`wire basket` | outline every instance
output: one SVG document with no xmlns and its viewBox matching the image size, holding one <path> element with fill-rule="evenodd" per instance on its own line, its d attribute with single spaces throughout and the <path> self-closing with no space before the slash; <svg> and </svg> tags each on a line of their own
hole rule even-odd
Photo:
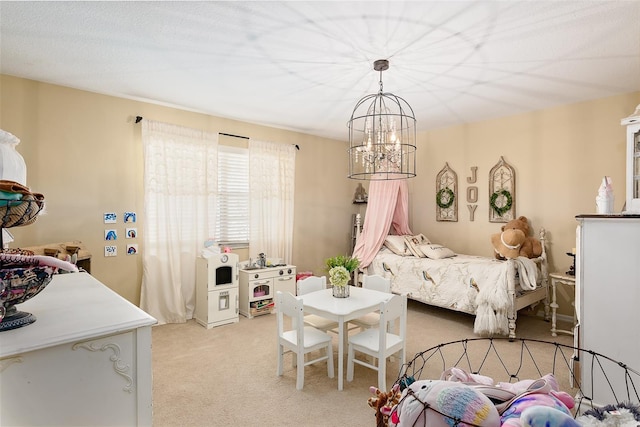
<svg viewBox="0 0 640 427">
<path fill-rule="evenodd" d="M 36 321 L 35 315 L 29 313 L 18 311 L 15 306 L 32 298 L 42 291 L 51 281 L 54 273 L 58 270 L 56 267 L 35 265 L 29 266 L 18 266 L 10 267 L 5 264 L 0 270 L 0 331 L 13 329 L 28 325 Z"/>
<path fill-rule="evenodd" d="M 522 380 L 542 378 L 545 374 L 552 374 L 557 382 L 559 390 L 567 393 L 573 398 L 575 405 L 571 412 L 574 418 L 586 411 L 592 411 L 610 405 L 640 404 L 640 373 L 623 363 L 596 352 L 558 343 L 532 339 L 484 338 L 474 338 L 440 344 L 416 354 L 414 358 L 402 366 L 398 378 L 393 385 L 402 389 L 417 380 L 440 379 L 443 373 L 453 367 L 459 368 L 469 373 L 488 376 L 496 382 L 514 383 Z M 426 411 L 433 411 L 445 417 L 443 425 L 456 426 L 474 426 L 473 422 L 467 422 L 449 414 L 439 412 L 426 402 L 419 402 L 423 405 L 422 414 L 409 425 L 416 426 L 427 425 Z M 402 393 L 402 399 L 415 398 L 409 393 Z"/>
<path fill-rule="evenodd" d="M 33 194 L 23 195 L 21 200 L 0 199 L 0 227 L 7 228 L 29 225 L 36 221 L 38 216 L 45 207 L 44 199 L 36 198 Z"/>
</svg>

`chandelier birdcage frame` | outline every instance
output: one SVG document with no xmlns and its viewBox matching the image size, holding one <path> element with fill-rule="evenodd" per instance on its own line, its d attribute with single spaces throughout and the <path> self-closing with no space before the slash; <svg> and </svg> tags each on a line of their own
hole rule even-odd
<svg viewBox="0 0 640 427">
<path fill-rule="evenodd" d="M 402 97 L 383 91 L 382 72 L 388 69 L 389 65 L 388 60 L 376 60 L 373 69 L 380 72 L 379 93 L 367 95 L 358 101 L 348 122 L 349 132 L 349 178 L 364 180 L 389 180 L 416 177 L 416 119 L 412 108 Z"/>
</svg>

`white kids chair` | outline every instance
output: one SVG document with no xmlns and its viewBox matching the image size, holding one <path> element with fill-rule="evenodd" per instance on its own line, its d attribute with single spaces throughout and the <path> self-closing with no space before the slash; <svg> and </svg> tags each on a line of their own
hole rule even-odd
<svg viewBox="0 0 640 427">
<path fill-rule="evenodd" d="M 391 280 L 379 275 L 362 275 L 362 287 L 364 288 L 376 290 L 382 292 L 391 293 Z M 379 313 L 375 312 L 372 312 L 352 320 L 348 322 L 362 330 L 378 326 L 379 322 Z"/>
<path fill-rule="evenodd" d="M 297 281 L 297 295 L 301 296 L 308 293 L 321 290 L 326 289 L 326 276 L 311 276 Z M 338 323 L 335 321 L 321 317 L 321 316 L 311 314 L 304 316 L 304 323 L 307 325 L 326 332 L 332 332 L 337 334 Z"/>
<path fill-rule="evenodd" d="M 303 300 L 297 298 L 288 292 L 277 291 L 276 296 L 278 347 L 278 359 L 277 372 L 278 376 L 283 376 L 283 363 L 284 353 L 288 351 L 295 353 L 292 366 L 297 366 L 297 373 L 296 388 L 302 391 L 304 383 L 304 367 L 327 359 L 327 370 L 329 379 L 334 377 L 333 351 L 332 340 L 328 334 L 312 327 L 303 325 Z M 325 355 L 305 362 L 305 354 L 325 348 Z M 285 315 L 291 319 L 291 329 L 285 330 Z"/>
<path fill-rule="evenodd" d="M 400 365 L 404 365 L 406 358 L 406 331 L 407 309 L 407 295 L 394 295 L 388 300 L 380 304 L 380 315 L 378 327 L 370 328 L 349 337 L 348 342 L 347 381 L 352 381 L 354 373 L 354 364 L 358 364 L 374 370 L 378 371 L 378 388 L 386 391 L 386 366 L 387 358 L 400 352 Z M 389 322 L 399 320 L 399 330 L 397 334 L 389 332 Z M 356 351 L 374 358 L 374 362 L 370 363 L 356 358 Z"/>
</svg>

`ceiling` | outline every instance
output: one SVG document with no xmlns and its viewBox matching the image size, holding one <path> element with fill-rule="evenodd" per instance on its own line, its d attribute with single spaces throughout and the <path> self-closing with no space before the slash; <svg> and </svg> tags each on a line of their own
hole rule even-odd
<svg viewBox="0 0 640 427">
<path fill-rule="evenodd" d="M 381 74 L 385 91 L 402 97 L 414 108 L 418 131 L 467 123 L 640 90 L 640 1 L 379 1 L 357 2 L 335 1 L 248 2 L 240 1 L 200 2 L 100 2 L 0 2 L 0 73 L 116 96 L 342 140 L 349 136 L 346 124 L 358 99 L 379 89 L 380 74 L 372 69 L 375 59 L 388 59 L 391 67 Z"/>
</svg>

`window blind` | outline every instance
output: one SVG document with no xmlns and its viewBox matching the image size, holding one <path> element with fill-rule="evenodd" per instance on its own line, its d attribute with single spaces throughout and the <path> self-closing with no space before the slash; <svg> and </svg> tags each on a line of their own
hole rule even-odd
<svg viewBox="0 0 640 427">
<path fill-rule="evenodd" d="M 218 243 L 232 246 L 249 244 L 249 158 L 248 149 L 219 145 L 218 150 L 218 190 L 216 218 L 216 239 Z"/>
</svg>

